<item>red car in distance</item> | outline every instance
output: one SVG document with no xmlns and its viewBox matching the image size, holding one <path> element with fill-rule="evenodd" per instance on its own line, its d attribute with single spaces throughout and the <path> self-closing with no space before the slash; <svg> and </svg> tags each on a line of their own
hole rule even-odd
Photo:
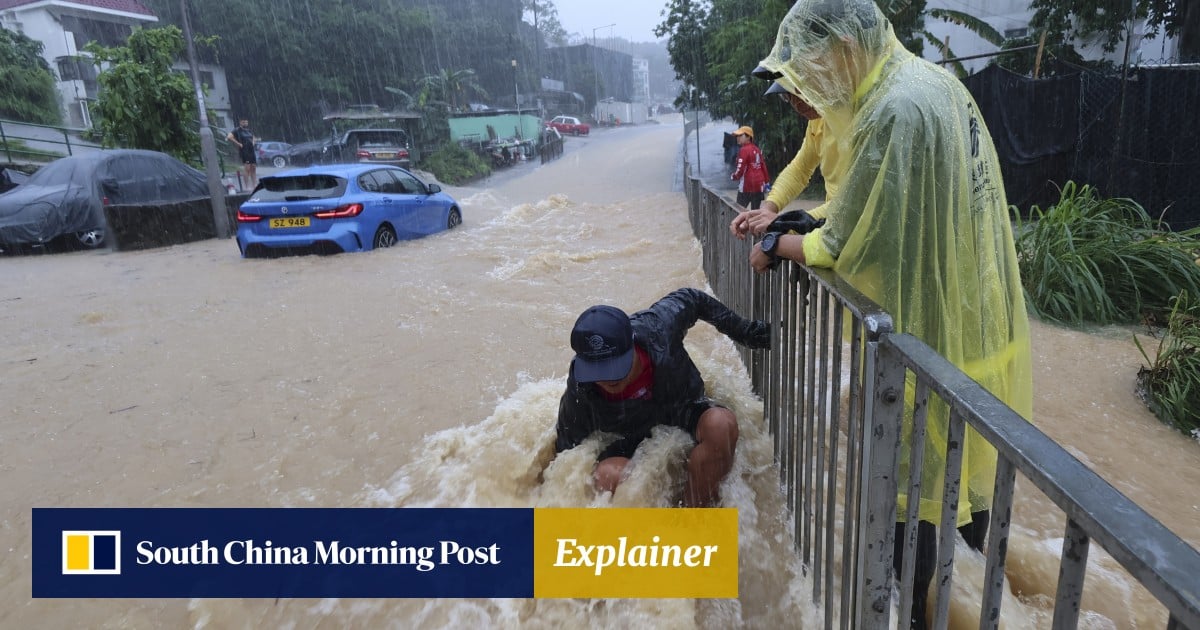
<svg viewBox="0 0 1200 630">
<path fill-rule="evenodd" d="M 578 118 L 567 116 L 557 116 L 545 124 L 555 129 L 564 135 L 572 135 L 576 136 L 583 135 L 588 135 L 590 131 L 590 127 L 587 123 L 581 122 Z"/>
</svg>

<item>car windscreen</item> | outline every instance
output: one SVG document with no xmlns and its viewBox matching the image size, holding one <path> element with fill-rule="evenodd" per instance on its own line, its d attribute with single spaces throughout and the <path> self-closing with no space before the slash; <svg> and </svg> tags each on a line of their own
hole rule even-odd
<svg viewBox="0 0 1200 630">
<path fill-rule="evenodd" d="M 254 193 L 249 201 L 298 201 L 314 199 L 327 199 L 341 197 L 345 192 L 348 181 L 344 178 L 326 174 L 310 174 L 290 176 L 276 176 L 261 178 L 259 187 Z"/>
</svg>

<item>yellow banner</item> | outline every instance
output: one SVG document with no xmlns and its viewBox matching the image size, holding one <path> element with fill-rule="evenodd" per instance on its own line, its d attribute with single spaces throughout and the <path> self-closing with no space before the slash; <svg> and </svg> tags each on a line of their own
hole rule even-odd
<svg viewBox="0 0 1200 630">
<path fill-rule="evenodd" d="M 663 508 L 613 509 L 534 509 L 534 596 L 540 598 L 738 598 L 738 531 L 737 510 L 730 508 L 704 509 Z"/>
</svg>

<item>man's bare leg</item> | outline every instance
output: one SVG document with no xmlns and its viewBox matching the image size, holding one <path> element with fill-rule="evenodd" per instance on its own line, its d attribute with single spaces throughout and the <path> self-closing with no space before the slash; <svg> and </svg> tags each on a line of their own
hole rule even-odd
<svg viewBox="0 0 1200 630">
<path fill-rule="evenodd" d="M 736 417 L 731 410 L 719 407 L 712 407 L 701 415 L 696 431 L 697 444 L 688 456 L 688 478 L 684 488 L 683 500 L 685 507 L 708 507 L 719 502 L 719 485 L 732 468 L 734 452 L 738 437 L 738 429 Z"/>
</svg>

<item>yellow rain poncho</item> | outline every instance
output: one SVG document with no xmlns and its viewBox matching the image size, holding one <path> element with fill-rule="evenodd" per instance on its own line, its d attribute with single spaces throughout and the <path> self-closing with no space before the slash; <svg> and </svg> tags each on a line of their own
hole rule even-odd
<svg viewBox="0 0 1200 630">
<path fill-rule="evenodd" d="M 896 39 L 889 24 L 871 0 L 799 0 L 782 21 L 772 53 L 761 65 L 781 76 L 775 80 L 813 105 L 838 143 L 846 165 L 837 195 L 828 202 L 827 224 L 805 237 L 804 250 L 808 265 L 830 266 L 892 314 L 896 328 L 927 343 L 1023 416 L 1033 416 L 1029 328 L 999 165 L 991 138 L 974 101 L 963 85 L 947 72 L 909 53 Z M 970 521 L 970 513 L 991 508 L 997 453 L 978 433 L 968 428 L 958 515 L 959 526 Z M 937 524 L 940 518 L 948 414 L 947 407 L 932 395 L 918 518 Z M 912 389 L 910 381 L 901 464 L 899 521 L 906 510 Z"/>
<path fill-rule="evenodd" d="M 842 172 L 839 168 L 840 154 L 836 140 L 831 134 L 826 132 L 823 118 L 807 121 L 806 135 L 801 148 L 793 159 L 778 175 L 767 198 L 781 210 L 804 191 L 817 167 L 820 166 L 825 183 L 827 201 L 835 197 L 839 185 Z M 807 212 L 815 219 L 826 218 L 827 204 L 823 204 Z"/>
</svg>

